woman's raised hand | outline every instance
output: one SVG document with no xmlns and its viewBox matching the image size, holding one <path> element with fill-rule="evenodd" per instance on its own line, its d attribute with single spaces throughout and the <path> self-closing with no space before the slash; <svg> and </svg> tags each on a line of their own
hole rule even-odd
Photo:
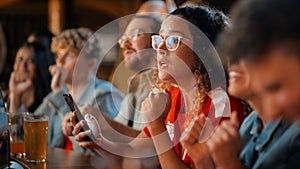
<svg viewBox="0 0 300 169">
<path fill-rule="evenodd" d="M 9 82 L 9 86 L 10 94 L 14 94 L 18 96 L 22 96 L 22 95 L 25 91 L 31 87 L 33 87 L 33 83 L 31 79 L 29 78 L 27 73 L 21 73 L 13 71 L 11 74 Z"/>
<path fill-rule="evenodd" d="M 67 70 L 63 68 L 56 65 L 53 65 L 49 67 L 49 70 L 52 76 L 51 84 L 51 88 L 54 93 L 61 91 L 63 89 L 63 85 L 65 84 L 66 77 L 67 79 L 68 72 Z"/>
<path fill-rule="evenodd" d="M 147 125 L 151 127 L 151 126 L 160 125 L 164 125 L 164 122 L 168 113 L 170 109 L 171 103 L 170 97 L 171 97 L 169 93 L 164 91 L 158 92 L 152 92 L 154 91 L 150 92 L 148 96 L 142 103 L 142 111 L 144 114 L 144 118 L 147 123 Z"/>
</svg>

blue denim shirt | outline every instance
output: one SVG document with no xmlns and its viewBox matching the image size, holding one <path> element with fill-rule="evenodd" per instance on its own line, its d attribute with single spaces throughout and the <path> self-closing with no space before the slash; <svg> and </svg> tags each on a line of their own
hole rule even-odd
<svg viewBox="0 0 300 169">
<path fill-rule="evenodd" d="M 284 121 L 280 119 L 270 122 L 263 129 L 261 120 L 254 111 L 246 118 L 243 124 L 240 129 L 240 134 L 243 141 L 244 147 L 240 155 L 241 161 L 245 169 L 277 169 L 296 168 L 300 168 L 300 122 L 291 125 Z"/>
</svg>

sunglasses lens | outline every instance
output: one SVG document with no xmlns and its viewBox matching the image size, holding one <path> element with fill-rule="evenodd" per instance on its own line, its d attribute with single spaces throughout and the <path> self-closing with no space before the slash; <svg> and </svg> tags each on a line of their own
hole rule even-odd
<svg viewBox="0 0 300 169">
<path fill-rule="evenodd" d="M 136 40 L 137 38 L 140 34 L 138 29 L 136 30 L 130 34 L 128 35 L 129 34 L 124 34 L 118 41 L 119 45 L 121 45 L 127 40 Z"/>
<path fill-rule="evenodd" d="M 169 50 L 176 50 L 178 46 L 179 42 L 179 37 L 175 36 L 169 36 L 166 40 L 166 45 Z"/>
<path fill-rule="evenodd" d="M 157 35 L 153 35 L 152 38 L 152 46 L 154 49 L 158 49 L 158 48 L 161 44 L 163 40 L 162 39 L 161 37 Z"/>
<path fill-rule="evenodd" d="M 138 31 L 133 32 L 130 36 L 130 37 L 132 40 L 136 40 L 139 35 Z"/>
</svg>

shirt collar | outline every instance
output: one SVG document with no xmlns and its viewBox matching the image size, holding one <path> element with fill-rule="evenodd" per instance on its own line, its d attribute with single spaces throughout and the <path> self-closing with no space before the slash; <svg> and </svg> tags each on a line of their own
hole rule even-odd
<svg viewBox="0 0 300 169">
<path fill-rule="evenodd" d="M 267 123 L 266 127 L 262 130 L 261 134 L 257 137 L 255 149 L 258 151 L 262 149 L 272 138 L 273 134 L 276 130 L 282 121 L 281 119 L 276 119 L 278 120 L 271 121 L 268 123 Z"/>
<path fill-rule="evenodd" d="M 253 123 L 251 128 L 250 133 L 252 135 L 257 135 L 261 133 L 263 129 L 263 124 L 261 119 L 257 116 L 257 117 Z"/>
</svg>

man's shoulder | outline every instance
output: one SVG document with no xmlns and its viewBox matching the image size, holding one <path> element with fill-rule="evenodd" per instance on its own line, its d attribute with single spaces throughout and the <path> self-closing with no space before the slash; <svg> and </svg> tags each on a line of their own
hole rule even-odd
<svg viewBox="0 0 300 169">
<path fill-rule="evenodd" d="M 143 70 L 135 74 L 130 78 L 132 78 L 131 81 L 137 80 L 138 81 L 141 83 L 148 82 L 146 83 L 151 83 L 152 85 L 152 78 L 154 71 L 153 69 L 147 69 Z"/>
<path fill-rule="evenodd" d="M 121 98 L 125 97 L 124 96 L 124 94 L 115 87 L 114 88 L 113 84 L 107 81 L 98 79 L 95 79 L 95 84 L 94 82 L 95 90 L 95 94 L 98 95 L 108 94 L 110 93 L 116 95 L 117 95 Z"/>
<path fill-rule="evenodd" d="M 98 79 L 96 77 L 95 82 L 95 90 L 99 90 L 107 92 L 111 92 L 117 90 L 109 81 Z"/>
</svg>

